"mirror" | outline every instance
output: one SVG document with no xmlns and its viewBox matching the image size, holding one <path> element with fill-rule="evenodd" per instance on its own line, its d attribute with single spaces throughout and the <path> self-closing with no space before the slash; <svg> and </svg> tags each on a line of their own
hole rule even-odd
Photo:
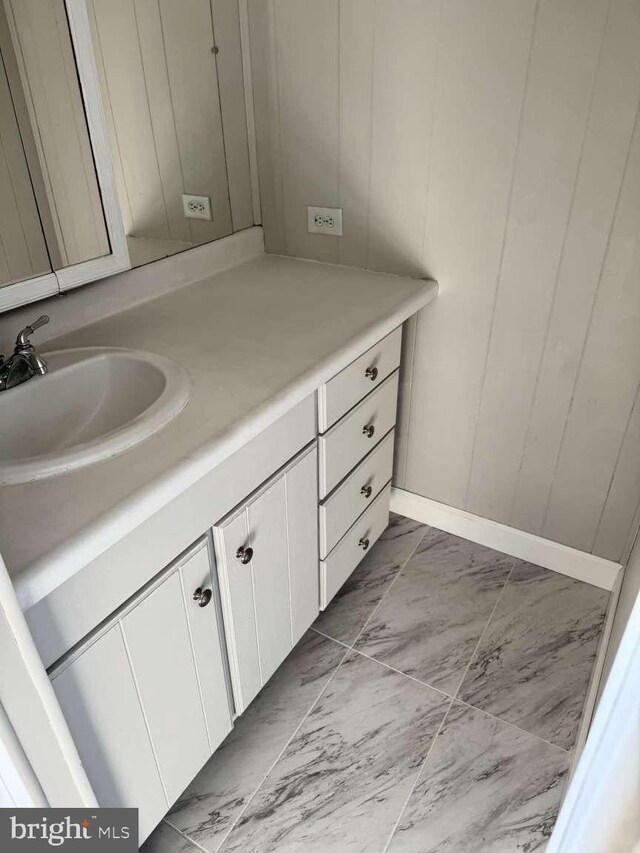
<svg viewBox="0 0 640 853">
<path fill-rule="evenodd" d="M 0 286 L 39 276 L 109 254 L 110 246 L 77 71 L 64 0 L 3 0 L 0 12 Z"/>
<path fill-rule="evenodd" d="M 255 224 L 238 0 L 0 0 L 0 311 L 215 240 Z"/>
<path fill-rule="evenodd" d="M 223 94 L 219 85 L 219 64 L 235 61 L 241 68 L 237 3 L 206 0 L 87 0 L 92 36 L 123 223 L 132 267 L 223 237 L 254 222 L 234 222 L 225 154 L 226 118 L 233 121 L 231 108 L 223 117 Z M 244 95 L 241 89 L 235 109 L 244 122 Z M 217 29 L 230 31 L 222 46 L 216 45 Z M 237 26 L 237 44 L 233 45 L 229 20 Z M 246 130 L 242 141 L 248 174 Z"/>
</svg>

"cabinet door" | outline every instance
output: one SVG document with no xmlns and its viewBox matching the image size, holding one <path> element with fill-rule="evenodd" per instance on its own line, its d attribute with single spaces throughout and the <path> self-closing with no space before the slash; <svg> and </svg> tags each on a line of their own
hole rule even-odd
<svg viewBox="0 0 640 853">
<path fill-rule="evenodd" d="M 285 482 L 286 489 L 288 545 L 291 609 L 292 642 L 294 646 L 319 614 L 318 528 L 318 456 L 314 447 L 314 451 L 306 454 L 287 472 Z"/>
<path fill-rule="evenodd" d="M 101 806 L 131 806 L 140 808 L 140 836 L 143 841 L 232 728 L 230 707 L 207 542 L 204 538 L 167 570 L 138 597 L 123 608 L 103 630 L 54 671 L 51 679 Z M 197 599 L 192 596 L 197 589 L 201 591 Z"/>
<path fill-rule="evenodd" d="M 122 626 L 159 767 L 169 802 L 173 803 L 196 774 L 210 753 L 207 733 L 190 639 L 179 574 L 175 572 L 124 618 Z"/>
<path fill-rule="evenodd" d="M 246 508 L 219 528 L 214 530 L 219 575 L 223 605 L 225 629 L 236 711 L 240 713 L 258 692 L 262 684 L 258 651 L 253 584 L 253 572 L 251 563 L 242 563 L 236 556 L 239 547 L 245 546 L 250 542 L 247 510 Z"/>
<path fill-rule="evenodd" d="M 211 752 L 221 743 L 232 727 L 231 712 L 231 696 L 225 656 L 223 652 L 223 635 L 217 595 L 204 606 L 197 605 L 194 595 L 198 589 L 205 590 L 212 589 L 212 569 L 210 559 L 210 548 L 208 544 L 198 550 L 179 568 L 198 676 Z"/>
<path fill-rule="evenodd" d="M 285 477 L 282 476 L 248 506 L 249 542 L 254 551 L 251 566 L 255 604 L 255 614 L 261 681 L 261 685 L 267 681 L 292 648 L 291 621 L 291 610 L 289 592 L 289 566 L 287 540 L 287 524 L 285 490 Z"/>
<path fill-rule="evenodd" d="M 151 832 L 170 805 L 166 798 L 130 665 L 120 624 L 115 624 L 68 666 L 52 677 L 52 684 L 100 806 L 107 807 L 127 806 L 139 808 L 139 832 L 141 841 Z"/>
<path fill-rule="evenodd" d="M 219 572 L 236 710 L 241 713 L 280 664 L 319 612 L 317 517 L 317 452 L 314 444 L 213 529 L 219 561 Z"/>
</svg>

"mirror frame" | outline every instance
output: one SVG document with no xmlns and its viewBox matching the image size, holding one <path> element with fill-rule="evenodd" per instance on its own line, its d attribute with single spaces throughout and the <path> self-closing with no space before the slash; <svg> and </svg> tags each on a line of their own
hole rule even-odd
<svg viewBox="0 0 640 853">
<path fill-rule="evenodd" d="M 131 268 L 118 197 L 98 76 L 87 9 L 86 0 L 64 0 L 87 122 L 89 139 L 91 143 L 107 232 L 111 248 L 109 254 L 42 275 L 0 287 L 0 313 L 31 302 L 69 290 L 87 283 Z"/>
</svg>

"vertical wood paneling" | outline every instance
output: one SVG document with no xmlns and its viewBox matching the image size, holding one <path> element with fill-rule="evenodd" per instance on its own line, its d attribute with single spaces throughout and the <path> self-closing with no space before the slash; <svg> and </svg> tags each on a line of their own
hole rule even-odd
<svg viewBox="0 0 640 853">
<path fill-rule="evenodd" d="M 464 505 L 484 365 L 505 228 L 536 4 L 533 0 L 493 0 L 475 5 L 463 0 L 449 0 L 444 3 L 434 133 L 431 159 L 424 259 L 428 270 L 442 283 L 442 291 L 431 310 L 422 312 L 418 320 L 406 488 L 458 506 Z"/>
<path fill-rule="evenodd" d="M 156 160 L 158 171 L 158 183 L 154 182 L 156 190 L 158 207 L 164 207 L 166 219 L 167 236 L 172 239 L 189 241 L 193 239 L 190 221 L 184 217 L 181 196 L 184 182 L 182 173 L 164 42 L 163 27 L 158 0 L 136 0 L 133 5 L 145 94 L 147 98 L 152 147 L 145 152 L 151 161 Z M 141 115 L 145 115 L 144 104 L 141 104 Z"/>
<path fill-rule="evenodd" d="M 613 227 L 570 411 L 563 438 L 542 534 L 552 539 L 559 539 L 579 549 L 590 550 L 637 391 L 640 355 L 640 124 L 637 122 Z"/>
<path fill-rule="evenodd" d="M 596 289 L 606 249 L 640 95 L 640 7 L 636 0 L 612 0 L 586 138 L 557 282 L 554 302 L 546 335 L 545 346 L 529 421 L 527 437 L 510 521 L 514 526 L 536 533 L 541 532 L 563 432 L 573 392 Z"/>
<path fill-rule="evenodd" d="M 45 244 L 36 206 L 3 61 L 0 56 L 0 285 L 51 271 Z"/>
<path fill-rule="evenodd" d="M 338 0 L 276 0 L 277 39 L 277 61 L 280 107 L 280 129 L 283 161 L 286 165 L 283 182 L 285 236 L 287 253 L 307 257 L 311 253 L 320 260 L 337 262 L 337 237 L 308 234 L 306 207 L 312 205 L 335 207 L 338 199 L 338 55 L 339 33 Z"/>
<path fill-rule="evenodd" d="M 441 16 L 442 0 L 377 0 L 372 110 L 371 179 L 369 205 L 362 210 L 368 217 L 369 236 L 367 266 L 399 273 L 424 274 L 422 256 L 426 202 L 425 195 L 428 179 L 428 161 L 431 140 L 438 55 L 438 38 Z"/>
<path fill-rule="evenodd" d="M 640 385 L 627 427 L 598 528 L 593 549 L 598 555 L 617 561 L 625 556 L 623 550 L 634 533 L 634 519 L 640 506 Z"/>
<path fill-rule="evenodd" d="M 102 58 L 104 63 L 107 92 L 116 135 L 115 144 L 119 151 L 131 215 L 132 233 L 140 237 L 170 238 L 166 209 L 162 203 L 162 186 L 152 127 L 133 0 L 92 0 Z"/>
<path fill-rule="evenodd" d="M 262 202 L 269 249 L 332 261 L 336 250 L 322 238 L 306 235 L 305 206 L 322 186 L 324 204 L 335 198 L 343 205 L 345 233 L 336 253 L 340 262 L 405 273 L 430 274 L 440 282 L 440 297 L 412 322 L 406 335 L 395 482 L 417 493 L 575 545 L 612 559 L 619 558 L 638 512 L 638 403 L 631 418 L 632 399 L 640 379 L 640 358 L 634 349 L 640 330 L 631 283 L 631 238 L 619 215 L 611 231 L 640 96 L 640 4 L 635 0 L 388 0 L 341 0 L 336 25 L 332 1 L 315 10 L 310 3 L 275 0 L 276 15 L 265 14 L 266 3 L 251 3 L 252 57 L 256 81 L 266 69 L 272 76 L 255 89 L 262 186 L 272 187 L 272 199 Z M 329 66 L 338 55 L 340 68 L 338 93 L 332 73 L 321 81 L 308 79 L 322 55 Z M 319 158 L 311 136 L 324 126 L 326 147 Z M 629 211 L 633 194 L 628 170 L 624 198 Z M 278 191 L 284 185 L 287 202 L 279 210 Z M 594 303 L 610 236 L 607 265 Z M 331 141 L 335 131 L 340 144 L 337 157 Z"/>
<path fill-rule="evenodd" d="M 172 0 L 92 0 L 92 17 L 101 81 L 104 88 L 122 206 L 128 234 L 149 239 L 174 241 L 174 246 L 196 245 L 232 232 L 231 195 L 239 228 L 252 223 L 251 199 L 242 70 L 240 62 L 237 0 L 227 0 L 217 7 L 222 55 L 225 51 L 223 90 L 219 93 L 210 0 L 183 0 L 179 5 Z M 212 221 L 185 219 L 182 206 L 182 193 L 205 195 L 211 198 Z M 229 131 L 231 189 L 229 185 L 222 122 L 222 103 Z"/>
<path fill-rule="evenodd" d="M 159 0 L 169 82 L 184 188 L 183 192 L 211 196 L 212 221 L 191 220 L 190 225 L 194 243 L 201 243 L 232 233 L 231 219 L 215 56 L 212 52 L 213 40 L 211 10 L 208 0 L 182 0 L 178 5 L 172 0 Z M 185 61 L 185 49 L 189 49 L 189 60 Z"/>
<path fill-rule="evenodd" d="M 211 5 L 215 41 L 219 47 L 216 62 L 224 139 L 233 232 L 253 226 L 253 213 L 246 112 L 238 0 L 215 0 Z"/>
<path fill-rule="evenodd" d="M 466 508 L 475 513 L 493 518 L 506 518 L 510 513 L 537 373 L 585 131 L 608 7 L 602 0 L 541 0 L 531 61 L 510 210 L 499 280 Z"/>
<path fill-rule="evenodd" d="M 341 0 L 339 25 L 340 33 L 339 174 L 339 205 L 343 210 L 343 237 L 339 242 L 338 260 L 342 264 L 364 268 L 367 264 L 368 220 L 369 187 L 371 168 L 371 137 L 374 47 L 375 43 L 376 0 Z"/>
<path fill-rule="evenodd" d="M 16 53 L 44 180 L 63 265 L 70 265 L 107 254 L 109 246 L 75 64 L 63 0 L 13 0 L 8 7 L 16 34 Z"/>
<path fill-rule="evenodd" d="M 275 0 L 248 0 L 249 21 L 255 120 L 261 209 L 264 229 L 266 250 L 273 253 L 286 253 L 284 232 L 283 171 L 281 144 L 279 92 L 277 68 Z"/>
</svg>

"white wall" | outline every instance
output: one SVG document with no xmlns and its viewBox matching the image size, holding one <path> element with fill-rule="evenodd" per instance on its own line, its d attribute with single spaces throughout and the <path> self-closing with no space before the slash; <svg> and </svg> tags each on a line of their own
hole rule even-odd
<svg viewBox="0 0 640 853">
<path fill-rule="evenodd" d="M 614 560 L 622 559 L 640 499 L 640 222 L 640 2 L 634 0 L 328 0 L 249 0 L 261 193 L 268 250 L 360 266 L 435 277 L 442 292 L 408 329 L 396 484 L 417 493 Z M 343 239 L 306 234 L 306 204 L 340 206 L 344 211 Z"/>
</svg>

